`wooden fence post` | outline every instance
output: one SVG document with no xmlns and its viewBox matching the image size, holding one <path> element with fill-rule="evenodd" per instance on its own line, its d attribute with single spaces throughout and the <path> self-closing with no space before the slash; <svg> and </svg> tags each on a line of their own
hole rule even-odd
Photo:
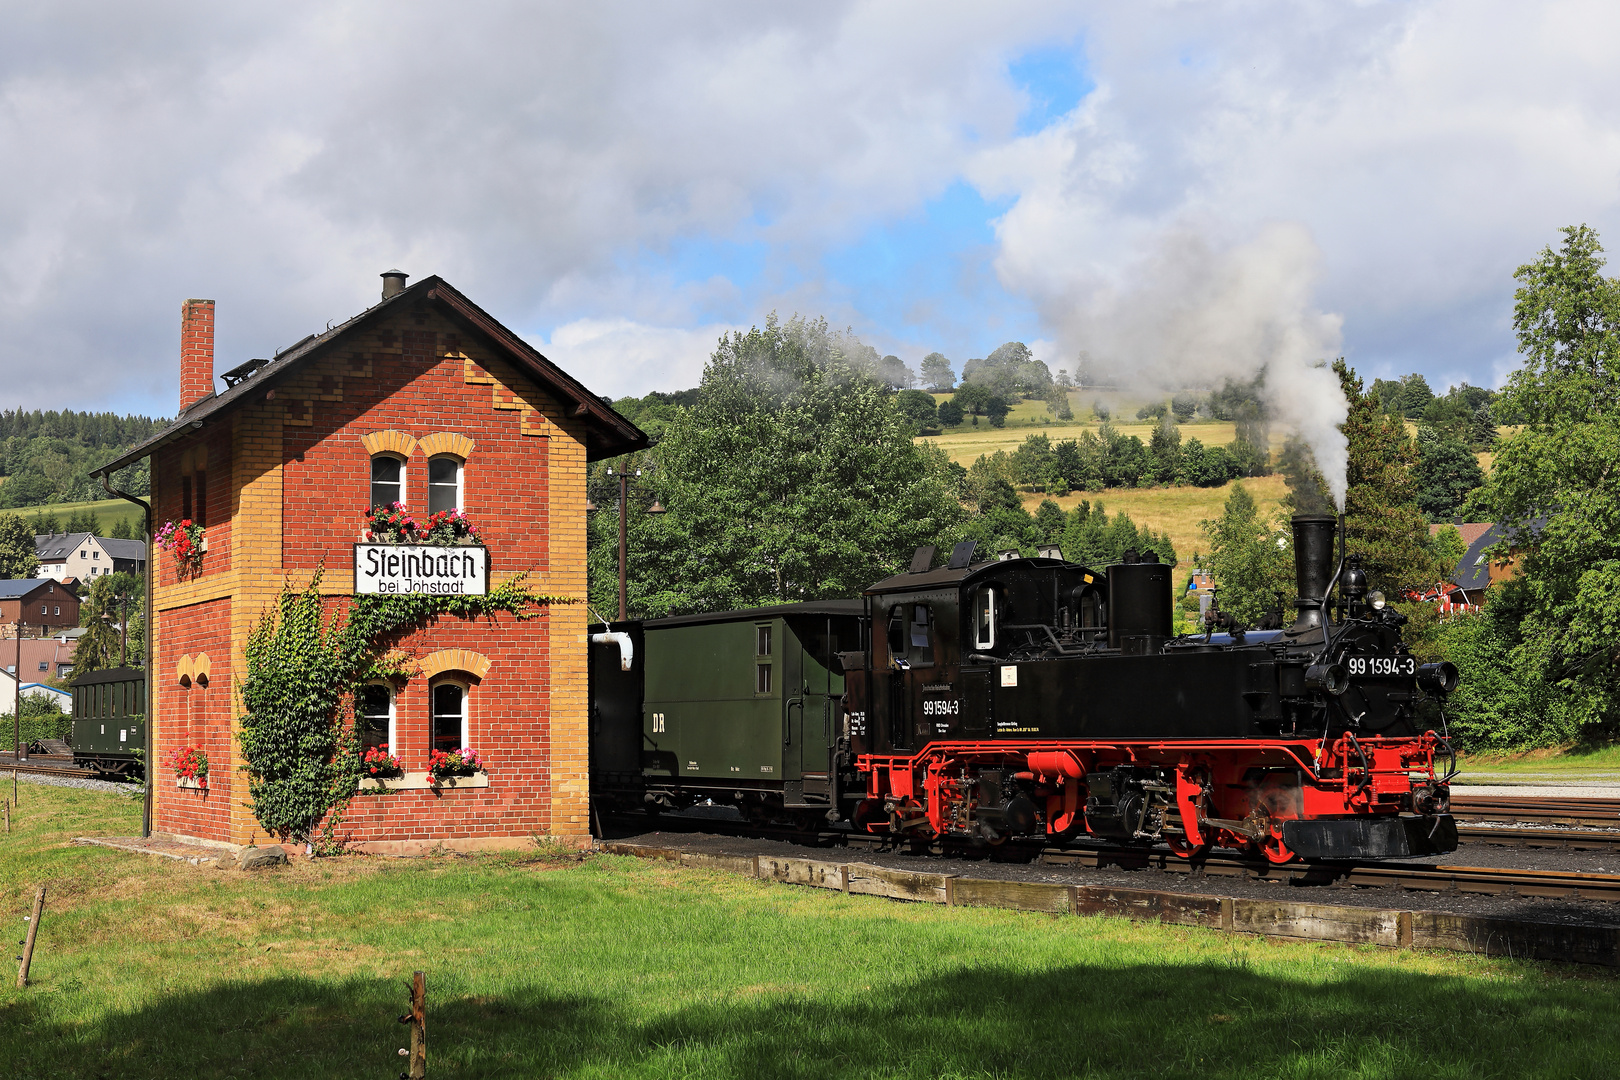
<svg viewBox="0 0 1620 1080">
<path fill-rule="evenodd" d="M 401 1074 L 402 1080 L 426 1080 L 425 973 L 419 970 L 414 972 L 412 983 L 408 987 L 410 994 L 410 1012 L 400 1017 L 398 1021 L 411 1025 L 409 1051 L 402 1049 L 400 1053 L 408 1056 L 408 1071 Z"/>
<path fill-rule="evenodd" d="M 46 888 L 42 885 L 38 890 L 24 944 L 24 951 L 19 958 L 20 964 L 17 980 L 17 986 L 20 990 L 28 985 L 28 975 L 46 895 Z"/>
</svg>

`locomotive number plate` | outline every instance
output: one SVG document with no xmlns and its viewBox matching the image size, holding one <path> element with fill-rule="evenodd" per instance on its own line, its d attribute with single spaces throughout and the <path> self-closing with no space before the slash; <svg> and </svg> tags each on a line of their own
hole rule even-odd
<svg viewBox="0 0 1620 1080">
<path fill-rule="evenodd" d="M 1409 655 L 1363 655 L 1346 657 L 1345 668 L 1351 677 L 1407 677 L 1416 676 L 1416 659 Z"/>
</svg>

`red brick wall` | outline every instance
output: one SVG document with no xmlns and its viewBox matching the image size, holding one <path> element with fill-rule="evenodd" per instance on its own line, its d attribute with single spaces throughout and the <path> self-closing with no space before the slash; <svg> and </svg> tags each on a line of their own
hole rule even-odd
<svg viewBox="0 0 1620 1080">
<path fill-rule="evenodd" d="M 152 463 L 154 478 L 152 504 L 154 528 L 159 529 L 166 523 L 183 521 L 182 462 L 201 448 L 205 462 L 203 497 L 206 501 L 207 523 L 205 527 L 207 546 L 199 572 L 185 580 L 198 581 L 230 570 L 233 499 L 231 488 L 231 421 L 214 421 L 192 438 L 178 441 L 155 454 Z M 173 554 L 153 547 L 159 587 L 175 585 L 180 579 Z M 197 494 L 194 488 L 192 510 L 197 510 Z M 188 475 L 197 476 L 194 468 Z"/>
<path fill-rule="evenodd" d="M 399 430 L 417 439 L 439 431 L 462 434 L 476 445 L 464 466 L 462 510 L 483 530 L 491 547 L 491 572 L 547 569 L 547 439 L 522 435 L 516 414 L 492 408 L 490 387 L 465 383 L 463 361 L 443 356 L 460 352 L 479 362 L 487 352 L 440 316 L 405 314 L 392 325 L 358 337 L 351 348 L 319 363 L 319 385 L 331 400 L 313 399 L 309 426 L 285 429 L 283 566 L 312 572 L 319 564 L 349 567 L 370 496 L 370 458 L 360 436 L 384 430 Z M 427 519 L 427 458 L 418 448 L 406 462 L 406 503 L 420 522 Z"/>
<path fill-rule="evenodd" d="M 153 771 L 155 786 L 154 831 L 221 840 L 228 839 L 230 814 L 232 686 L 230 599 L 219 599 L 165 612 L 160 615 L 153 671 L 159 718 L 153 734 L 160 759 Z M 206 792 L 176 787 L 174 773 L 162 766 L 161 756 L 187 744 L 200 747 L 209 757 L 213 790 Z M 211 669 L 208 684 L 182 687 L 173 675 L 182 656 L 209 655 Z"/>
</svg>

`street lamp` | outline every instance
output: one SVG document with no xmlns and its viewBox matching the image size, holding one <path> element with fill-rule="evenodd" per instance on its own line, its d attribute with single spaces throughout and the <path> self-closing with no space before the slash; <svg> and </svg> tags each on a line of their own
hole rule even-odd
<svg viewBox="0 0 1620 1080">
<path fill-rule="evenodd" d="M 610 465 L 607 469 L 607 476 L 618 476 L 619 486 L 618 604 L 618 621 L 622 622 L 627 619 L 627 518 L 626 512 L 628 485 L 632 475 L 630 470 L 621 469 L 617 471 Z M 662 514 L 666 511 L 656 499 L 646 512 L 650 514 Z M 655 466 L 649 465 L 644 470 L 640 468 L 633 470 L 634 477 L 639 479 L 646 472 L 651 472 Z"/>
</svg>

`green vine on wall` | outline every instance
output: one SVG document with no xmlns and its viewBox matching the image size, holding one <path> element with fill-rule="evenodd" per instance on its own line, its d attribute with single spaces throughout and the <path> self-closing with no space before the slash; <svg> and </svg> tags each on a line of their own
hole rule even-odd
<svg viewBox="0 0 1620 1080">
<path fill-rule="evenodd" d="M 246 674 L 239 686 L 242 708 L 239 742 L 249 775 L 249 794 L 255 817 L 267 831 L 281 839 L 307 840 L 324 817 L 330 832 L 356 790 L 361 771 L 360 731 L 353 705 L 357 688 L 367 680 L 406 674 L 390 643 L 442 617 L 494 619 L 502 611 L 523 622 L 537 617 L 542 606 L 577 602 L 572 598 L 540 594 L 528 588 L 526 573 L 517 575 L 482 596 L 361 595 L 328 616 L 319 587 L 324 571 L 318 570 L 301 593 L 286 583 L 275 607 L 252 630 L 246 648 Z"/>
</svg>

